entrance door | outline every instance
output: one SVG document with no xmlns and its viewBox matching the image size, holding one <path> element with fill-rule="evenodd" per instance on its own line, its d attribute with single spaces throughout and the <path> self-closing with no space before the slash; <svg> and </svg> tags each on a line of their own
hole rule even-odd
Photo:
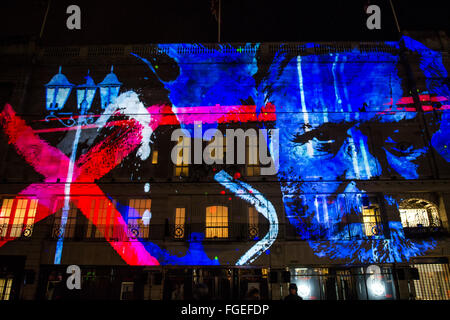
<svg viewBox="0 0 450 320">
<path fill-rule="evenodd" d="M 354 283 L 354 280 L 351 274 L 350 270 L 337 270 L 336 273 L 337 298 L 339 300 L 354 300 L 356 299 Z"/>
<path fill-rule="evenodd" d="M 232 291 L 232 273 L 230 273 L 228 269 L 205 269 L 197 270 L 197 272 L 194 281 L 194 298 L 206 294 L 213 299 L 220 300 L 226 300 L 231 299 Z"/>
</svg>

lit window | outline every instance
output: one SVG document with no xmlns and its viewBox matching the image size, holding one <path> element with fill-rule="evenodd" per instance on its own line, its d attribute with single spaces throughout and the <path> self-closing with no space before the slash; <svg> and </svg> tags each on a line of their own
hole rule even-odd
<svg viewBox="0 0 450 320">
<path fill-rule="evenodd" d="M 371 205 L 369 206 L 363 206 L 362 211 L 363 227 L 365 236 L 370 237 L 381 235 L 381 221 L 380 210 L 378 206 L 376 205 Z"/>
<path fill-rule="evenodd" d="M 413 280 L 416 293 L 416 300 L 450 300 L 450 286 L 449 277 L 450 279 L 449 264 L 415 264 L 414 267 L 418 269 L 419 275 L 419 280 Z"/>
<path fill-rule="evenodd" d="M 175 238 L 179 239 L 184 238 L 185 232 L 185 218 L 186 220 L 185 213 L 185 208 L 176 208 L 175 215 L 175 219 L 174 238 Z"/>
<path fill-rule="evenodd" d="M 38 199 L 3 199 L 2 206 L 0 210 L 0 237 L 7 238 L 16 238 L 22 236 L 22 234 L 27 237 L 31 236 L 33 229 Z"/>
<path fill-rule="evenodd" d="M 10 294 L 12 286 L 13 280 L 12 278 L 0 278 L 0 301 L 3 300 L 9 300 L 10 298 Z"/>
<path fill-rule="evenodd" d="M 440 220 L 438 211 L 435 205 L 425 200 L 419 199 L 409 199 L 402 202 L 399 207 L 400 215 L 403 227 L 406 228 L 429 227 L 438 227 L 442 225 Z"/>
<path fill-rule="evenodd" d="M 6 237 L 7 233 L 8 233 L 9 223 L 11 213 L 14 200 L 15 199 L 4 199 L 2 205 L 0 213 L 0 229 L 1 227 L 0 233 L 0 237 Z"/>
<path fill-rule="evenodd" d="M 153 150 L 152 155 L 152 164 L 158 164 L 158 150 Z"/>
<path fill-rule="evenodd" d="M 258 224 L 258 218 L 259 214 L 255 208 L 253 207 L 249 207 L 248 210 L 248 217 L 249 235 L 250 239 L 253 239 L 258 236 L 259 231 Z"/>
<path fill-rule="evenodd" d="M 87 237 L 90 238 L 103 238 L 108 239 L 113 237 L 114 223 L 114 212 L 115 214 L 114 205 L 107 199 L 93 198 L 91 201 L 90 219 L 88 224 Z M 96 227 L 94 233 L 94 226 Z"/>
<path fill-rule="evenodd" d="M 429 225 L 428 214 L 426 209 L 400 209 L 400 214 L 403 227 L 421 227 L 419 226 L 428 227 Z"/>
<path fill-rule="evenodd" d="M 206 238 L 228 238 L 228 208 L 224 206 L 210 206 L 206 208 Z"/>
<path fill-rule="evenodd" d="M 148 238 L 149 234 L 149 229 L 151 217 L 151 199 L 130 199 L 129 205 L 128 220 L 128 227 L 129 237 L 134 238 Z"/>
<path fill-rule="evenodd" d="M 246 144 L 247 148 L 246 153 L 246 175 L 249 176 L 256 176 L 260 175 L 259 156 L 258 151 L 259 153 L 258 140 L 256 136 L 252 136 L 247 138 L 246 140 Z"/>
<path fill-rule="evenodd" d="M 220 146 L 220 140 L 216 141 L 216 136 L 213 135 L 210 142 L 208 146 L 211 148 L 210 155 L 211 159 L 214 159 L 218 163 L 222 163 L 222 164 L 226 163 L 226 139 L 224 138 L 220 139 L 222 140 L 222 144 Z M 216 153 L 217 150 L 217 155 Z"/>
<path fill-rule="evenodd" d="M 71 199 L 70 204 L 70 208 L 67 216 L 67 220 L 64 233 L 64 238 L 73 238 L 75 234 L 77 207 L 74 202 L 78 201 L 76 199 Z M 60 230 L 63 210 L 65 198 L 61 198 L 56 201 L 57 206 L 62 208 L 55 213 L 54 219 L 54 233 L 53 233 L 55 237 L 59 237 L 61 232 Z"/>
<path fill-rule="evenodd" d="M 190 140 L 190 138 L 180 136 L 177 145 L 175 146 L 177 154 L 175 167 L 174 174 L 176 176 L 188 176 L 189 172 Z"/>
</svg>

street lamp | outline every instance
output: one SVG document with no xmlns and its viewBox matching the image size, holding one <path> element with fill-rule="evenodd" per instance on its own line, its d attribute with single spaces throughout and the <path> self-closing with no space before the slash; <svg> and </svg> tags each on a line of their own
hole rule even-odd
<svg viewBox="0 0 450 320">
<path fill-rule="evenodd" d="M 77 104 L 78 110 L 80 110 L 82 115 L 86 113 L 90 108 L 92 104 L 97 88 L 93 80 L 90 76 L 88 70 L 88 73 L 86 77 L 85 76 L 86 82 L 86 83 L 77 86 Z"/>
<path fill-rule="evenodd" d="M 77 109 L 80 110 L 80 115 L 76 123 L 76 130 L 72 145 L 72 152 L 71 152 L 69 165 L 67 171 L 67 176 L 65 180 L 64 197 L 64 205 L 62 210 L 60 227 L 58 240 L 56 246 L 54 262 L 56 264 L 60 264 L 61 260 L 64 240 L 64 236 L 70 209 L 70 201 L 71 185 L 73 181 L 74 173 L 74 166 L 76 159 L 78 144 L 80 140 L 82 126 L 89 122 L 90 116 L 86 120 L 84 116 L 90 108 L 92 104 L 97 88 L 93 80 L 89 75 L 89 70 L 84 84 L 77 86 Z"/>
<path fill-rule="evenodd" d="M 66 76 L 61 73 L 61 65 L 59 71 L 50 81 L 50 82 L 45 85 L 46 89 L 46 109 L 50 111 L 56 111 L 61 110 L 64 106 L 69 96 L 72 89 L 75 85 L 70 83 L 67 79 Z"/>
<path fill-rule="evenodd" d="M 101 101 L 101 107 L 102 109 L 106 109 L 109 104 L 114 103 L 115 100 L 118 95 L 120 87 L 123 83 L 119 82 L 117 77 L 113 72 L 113 66 L 111 66 L 111 71 L 104 79 L 100 84 L 99 82 Z"/>
</svg>

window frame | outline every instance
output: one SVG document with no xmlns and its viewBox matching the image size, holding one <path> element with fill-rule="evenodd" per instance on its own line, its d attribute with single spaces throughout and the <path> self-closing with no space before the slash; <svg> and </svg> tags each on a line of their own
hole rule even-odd
<svg viewBox="0 0 450 320">
<path fill-rule="evenodd" d="M 183 136 L 179 136 L 177 142 L 175 146 L 177 154 L 177 159 L 175 164 L 173 164 L 173 175 L 177 177 L 180 176 L 189 177 L 189 164 L 191 145 L 191 141 L 190 137 Z M 181 156 L 180 154 L 181 151 Z"/>
<path fill-rule="evenodd" d="M 6 196 L 1 198 L 0 199 L 1 203 L 0 204 L 0 239 L 10 239 L 27 238 L 31 237 L 33 233 L 37 209 L 39 201 L 36 197 L 32 196 L 23 197 L 11 196 Z M 8 216 L 4 215 L 4 204 L 5 200 L 11 200 L 11 206 L 8 210 Z M 26 201 L 26 206 L 18 208 L 19 203 L 23 203 L 23 201 Z M 17 215 L 17 210 L 21 210 L 20 215 Z M 30 230 L 28 234 L 24 234 L 26 230 Z"/>
<path fill-rule="evenodd" d="M 173 238 L 176 240 L 182 240 L 186 238 L 186 207 L 178 207 L 174 208 L 175 213 L 174 214 L 174 223 Z M 179 223 L 178 214 L 182 209 L 183 213 L 183 223 Z M 179 227 L 182 231 L 182 235 L 177 235 L 177 231 Z M 180 209 L 180 211 L 177 210 Z"/>
<path fill-rule="evenodd" d="M 96 240 L 107 239 L 113 239 L 117 231 L 115 225 L 115 216 L 111 214 L 116 212 L 115 210 L 111 210 L 115 207 L 116 201 L 93 196 L 95 197 L 90 197 L 91 202 L 91 206 L 88 219 L 87 228 L 85 234 L 86 239 Z M 98 224 L 99 215 L 100 211 L 100 203 L 104 203 L 105 207 L 102 206 L 102 213 L 107 213 L 103 215 L 102 214 L 101 219 L 104 220 L 104 224 Z M 110 204 L 109 206 L 106 206 L 106 202 Z M 109 220 L 109 226 L 106 224 Z"/>
<path fill-rule="evenodd" d="M 368 239 L 375 238 L 379 237 L 383 235 L 383 231 L 382 218 L 381 208 L 378 202 L 370 201 L 370 205 L 361 205 L 361 220 L 363 236 Z M 364 214 L 365 210 L 374 210 L 372 214 Z M 376 221 L 366 221 L 367 218 L 371 220 L 373 219 Z M 377 232 L 374 232 L 374 228 L 376 228 Z M 370 234 L 367 233 L 370 232 Z"/>
<path fill-rule="evenodd" d="M 127 226 L 127 235 L 129 239 L 148 239 L 150 235 L 150 222 L 147 226 L 143 224 L 142 219 L 144 214 L 147 210 L 151 213 L 152 202 L 152 198 L 134 197 L 129 197 L 128 200 L 128 209 L 127 222 L 126 220 Z M 136 210 L 139 214 L 139 216 L 130 217 L 130 213 L 135 212 L 130 209 Z M 130 218 L 138 222 L 134 224 L 130 224 Z M 136 236 L 132 231 L 133 229 L 139 229 Z M 137 209 L 136 205 L 136 201 L 139 201 L 139 205 Z M 144 206 L 141 208 L 142 201 Z M 132 202 L 134 204 L 132 207 Z M 143 212 L 141 213 L 141 209 Z"/>
<path fill-rule="evenodd" d="M 254 206 L 248 206 L 247 209 L 247 222 L 248 238 L 251 240 L 255 239 L 255 237 L 259 237 L 260 230 L 259 223 L 259 213 Z M 254 214 L 254 217 L 253 217 L 255 221 L 252 222 L 251 215 Z M 256 231 L 252 232 L 253 228 Z"/>
<path fill-rule="evenodd" d="M 250 137 L 245 137 L 245 148 L 246 146 L 245 155 L 245 175 L 248 177 L 256 177 L 261 175 L 261 169 L 259 155 L 259 138 L 257 135 L 257 137 L 253 139 Z M 252 164 L 250 162 L 251 154 L 252 154 L 252 157 L 256 155 L 256 163 Z M 252 149 L 253 148 L 255 148 L 254 152 L 255 154 L 251 153 Z M 250 143 L 252 141 L 256 141 L 254 145 Z"/>
<path fill-rule="evenodd" d="M 230 207 L 226 205 L 222 204 L 214 204 L 210 205 L 205 206 L 205 229 L 204 227 L 205 233 L 205 239 L 211 240 L 230 239 Z M 217 225 L 218 221 L 216 216 L 216 221 L 213 221 L 217 224 L 215 225 L 208 225 L 208 209 L 213 207 L 217 209 L 220 208 L 226 208 L 226 225 Z M 209 230 L 221 230 L 220 234 L 222 236 L 214 235 L 218 232 L 213 232 L 211 237 L 210 235 L 209 237 Z M 225 237 L 224 235 L 224 231 L 226 235 Z M 224 215 L 221 216 L 224 217 Z"/>
</svg>

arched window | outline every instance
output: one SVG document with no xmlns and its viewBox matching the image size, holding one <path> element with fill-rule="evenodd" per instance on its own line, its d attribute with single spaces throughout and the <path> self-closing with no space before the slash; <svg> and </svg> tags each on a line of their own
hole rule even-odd
<svg viewBox="0 0 450 320">
<path fill-rule="evenodd" d="M 426 200 L 420 199 L 408 199 L 401 202 L 399 208 L 401 220 L 402 224 L 404 228 L 432 227 L 440 227 L 441 223 L 438 210 L 436 206 L 432 203 Z"/>
</svg>

